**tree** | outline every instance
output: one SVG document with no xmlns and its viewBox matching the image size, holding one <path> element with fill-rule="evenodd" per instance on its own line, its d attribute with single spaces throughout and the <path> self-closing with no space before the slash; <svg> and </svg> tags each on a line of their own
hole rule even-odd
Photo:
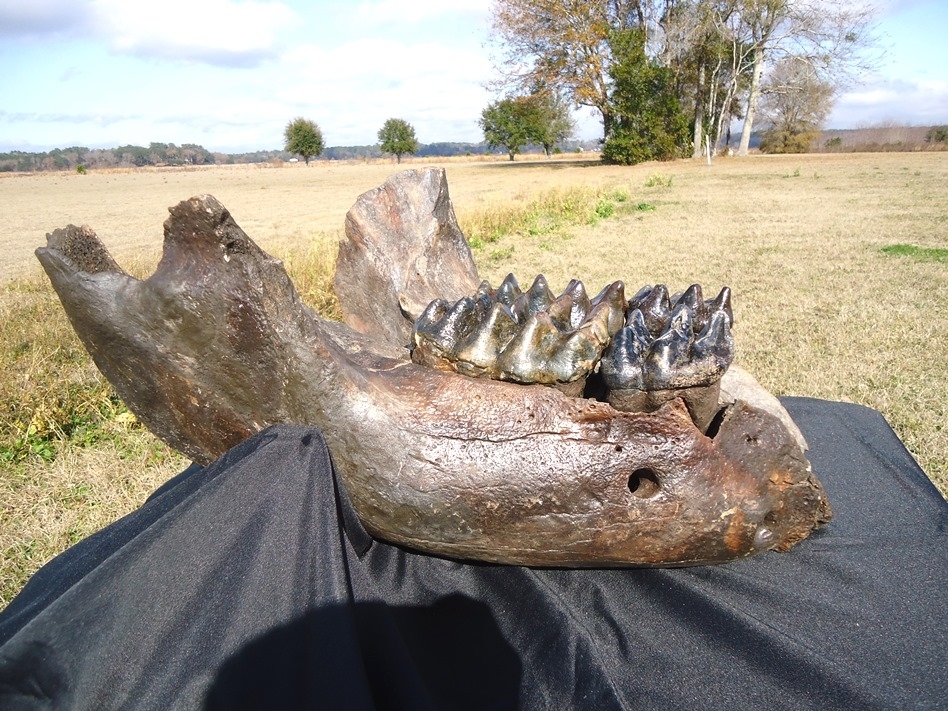
<svg viewBox="0 0 948 711">
<path fill-rule="evenodd" d="M 613 133 L 604 141 L 602 156 L 604 161 L 622 164 L 633 164 L 650 160 L 669 160 L 682 155 L 689 140 L 687 118 L 682 110 L 675 88 L 673 72 L 646 57 L 644 33 L 638 30 L 614 31 L 611 41 L 614 60 L 610 70 L 612 85 L 610 99 L 614 113 Z"/>
<path fill-rule="evenodd" d="M 484 133 L 485 140 L 491 148 L 505 147 L 512 162 L 516 155 L 522 147 L 531 141 L 536 129 L 535 106 L 525 97 L 507 97 L 491 104 L 483 111 L 479 124 Z"/>
<path fill-rule="evenodd" d="M 744 41 L 752 50 L 750 81 L 744 121 L 738 155 L 746 155 L 761 95 L 761 80 L 766 64 L 792 57 L 809 64 L 825 81 L 838 87 L 848 85 L 858 73 L 875 65 L 877 58 L 865 52 L 874 46 L 873 26 L 875 9 L 863 0 L 740 0 L 740 13 L 745 34 Z"/>
<path fill-rule="evenodd" d="M 613 115 L 609 98 L 609 66 L 611 62 L 609 35 L 613 29 L 646 29 L 650 2 L 635 0 L 494 0 L 491 10 L 491 30 L 494 42 L 501 48 L 501 56 L 494 61 L 501 78 L 495 83 L 498 87 L 524 94 L 553 91 L 569 99 L 577 106 L 588 106 L 598 110 L 602 117 L 605 139 L 611 134 Z"/>
<path fill-rule="evenodd" d="M 664 46 L 658 58 L 663 66 L 673 71 L 678 95 L 683 109 L 692 120 L 692 157 L 700 157 L 706 137 L 714 154 L 729 138 L 732 119 L 744 116 L 740 98 L 747 87 L 746 69 L 750 66 L 748 51 L 741 34 L 735 30 L 740 20 L 739 6 L 742 0 L 678 0 L 668 3 L 660 19 L 660 28 Z"/>
<path fill-rule="evenodd" d="M 542 147 L 548 158 L 554 146 L 570 137 L 576 129 L 566 104 L 554 94 L 545 92 L 523 96 L 511 96 L 490 104 L 483 112 L 479 122 L 489 147 L 506 147 L 511 161 L 524 145 L 531 143 Z"/>
<path fill-rule="evenodd" d="M 819 132 L 832 107 L 834 94 L 834 86 L 821 77 L 810 64 L 798 58 L 788 58 L 778 63 L 768 75 L 761 88 L 760 114 L 768 126 L 761 139 L 760 151 L 770 153 L 798 153 L 807 152 L 812 144 L 819 136 Z"/>
<path fill-rule="evenodd" d="M 575 123 L 570 115 L 569 107 L 559 96 L 551 92 L 545 92 L 526 97 L 532 105 L 531 121 L 532 129 L 530 139 L 534 143 L 543 147 L 545 155 L 549 158 L 555 145 L 568 139 L 575 133 Z"/>
<path fill-rule="evenodd" d="M 285 143 L 284 151 L 301 156 L 307 165 L 311 158 L 319 156 L 322 152 L 324 147 L 322 132 L 316 123 L 310 120 L 299 117 L 288 123 L 284 131 Z"/>
<path fill-rule="evenodd" d="M 604 139 L 612 136 L 615 120 L 610 69 L 616 60 L 610 42 L 611 33 L 638 30 L 645 34 L 645 55 L 658 66 L 672 71 L 678 100 L 693 118 L 693 133 L 696 154 L 703 134 L 715 134 L 717 143 L 728 133 L 732 118 L 744 118 L 740 152 L 746 154 L 761 95 L 761 79 L 767 66 L 792 55 L 810 62 L 824 78 L 838 87 L 849 83 L 859 72 L 874 65 L 876 59 L 865 51 L 874 47 L 872 0 L 494 0 L 491 11 L 492 39 L 502 52 L 495 60 L 499 86 L 522 93 L 555 92 L 579 106 L 591 106 L 602 114 Z"/>
<path fill-rule="evenodd" d="M 395 154 L 398 164 L 402 154 L 413 154 L 419 149 L 419 144 L 416 138 L 414 129 L 411 125 L 402 119 L 390 118 L 384 124 L 377 134 L 381 149 L 385 153 Z"/>
</svg>

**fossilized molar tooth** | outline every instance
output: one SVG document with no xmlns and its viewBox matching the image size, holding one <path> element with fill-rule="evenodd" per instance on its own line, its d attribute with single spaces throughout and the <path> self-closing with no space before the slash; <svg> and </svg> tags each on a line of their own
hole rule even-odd
<svg viewBox="0 0 948 711">
<path fill-rule="evenodd" d="M 700 286 L 695 284 L 675 300 L 673 309 L 665 315 L 672 303 L 663 284 L 652 288 L 646 287 L 631 299 L 625 327 L 619 331 L 603 354 L 600 370 L 607 388 L 620 390 L 635 389 L 648 391 L 676 389 L 710 385 L 724 374 L 733 359 L 734 343 L 730 328 L 733 321 L 729 290 L 726 286 L 713 301 L 702 300 Z"/>
<path fill-rule="evenodd" d="M 666 330 L 670 318 L 677 307 L 684 304 L 688 307 L 691 313 L 693 331 L 699 334 L 705 327 L 712 314 L 722 311 L 727 315 L 730 324 L 733 325 L 733 312 L 731 302 L 731 290 L 725 286 L 713 300 L 703 300 L 701 285 L 695 283 L 683 292 L 670 297 L 666 285 L 661 284 L 654 286 L 645 286 L 629 299 L 627 311 L 629 315 L 636 309 L 642 312 L 646 326 L 653 337 L 657 337 Z"/>
<path fill-rule="evenodd" d="M 630 311 L 626 323 L 603 353 L 600 370 L 610 404 L 624 411 L 653 411 L 669 400 L 681 396 L 698 428 L 706 430 L 717 413 L 720 380 L 733 360 L 734 344 L 730 329 L 733 319 L 729 289 L 725 286 L 714 300 L 704 301 L 699 284 L 670 300 L 665 285 L 643 288 L 629 302 Z"/>
<path fill-rule="evenodd" d="M 559 297 L 554 297 L 543 275 L 538 275 L 527 292 L 522 292 L 512 273 L 495 290 L 484 281 L 474 296 L 463 298 L 452 304 L 437 299 L 429 305 L 415 324 L 412 357 L 415 362 L 468 375 L 524 383 L 541 383 L 564 388 L 573 394 L 579 394 L 587 376 L 594 370 L 605 347 L 624 322 L 624 284 L 615 281 L 590 300 L 582 282 L 573 279 Z"/>
</svg>

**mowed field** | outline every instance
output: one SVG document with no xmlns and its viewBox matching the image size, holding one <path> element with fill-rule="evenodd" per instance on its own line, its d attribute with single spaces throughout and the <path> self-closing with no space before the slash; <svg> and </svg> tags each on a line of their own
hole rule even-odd
<svg viewBox="0 0 948 711">
<path fill-rule="evenodd" d="M 170 207 L 194 195 L 211 194 L 223 202 L 243 229 L 265 250 L 277 253 L 305 245 L 328 236 L 337 241 L 343 234 L 345 216 L 359 195 L 378 186 L 397 171 L 435 165 L 447 169 L 451 196 L 458 213 L 490 209 L 507 202 L 521 203 L 546 189 L 582 185 L 590 188 L 625 183 L 630 169 L 600 166 L 597 160 L 509 161 L 466 159 L 443 159 L 439 162 L 403 159 L 401 166 L 392 161 L 317 161 L 308 166 L 300 164 L 174 168 L 147 168 L 78 174 L 66 173 L 0 176 L 0 263 L 4 280 L 23 275 L 38 266 L 32 250 L 45 244 L 45 233 L 70 224 L 91 226 L 117 259 L 139 257 L 156 261 L 161 252 L 162 226 Z"/>
<path fill-rule="evenodd" d="M 472 240 L 481 275 L 496 284 L 510 271 L 526 286 L 541 272 L 557 291 L 575 276 L 593 293 L 615 278 L 625 280 L 628 294 L 647 284 L 665 283 L 674 292 L 696 282 L 711 296 L 726 284 L 734 291 L 738 361 L 774 393 L 856 402 L 880 410 L 943 494 L 948 486 L 948 152 L 932 153 L 760 156 L 615 167 L 573 157 L 555 160 L 332 163 L 279 167 L 229 167 L 0 177 L 0 308 L 6 343 L 0 394 L 5 397 L 0 472 L 0 606 L 7 602 L 31 572 L 56 552 L 139 505 L 152 489 L 187 464 L 140 428 L 120 404 L 95 410 L 102 423 L 86 438 L 74 436 L 54 447 L 23 450 L 36 415 L 27 393 L 53 369 L 76 368 L 62 388 L 91 388 L 98 377 L 60 314 L 32 252 L 52 229 L 72 223 L 92 226 L 119 262 L 134 274 L 148 275 L 160 256 L 161 228 L 169 206 L 198 193 L 214 194 L 258 245 L 284 259 L 296 282 L 306 282 L 308 269 L 328 270 L 348 210 L 361 192 L 374 188 L 396 171 L 436 164 L 446 169 L 451 196 L 463 230 Z M 882 251 L 899 243 L 920 248 L 902 255 Z M 318 286 L 300 290 L 320 307 Z M 307 255 L 322 254 L 320 266 Z"/>
</svg>

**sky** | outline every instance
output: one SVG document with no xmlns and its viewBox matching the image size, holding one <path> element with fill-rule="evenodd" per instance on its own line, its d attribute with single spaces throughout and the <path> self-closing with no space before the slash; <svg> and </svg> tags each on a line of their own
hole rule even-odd
<svg viewBox="0 0 948 711">
<path fill-rule="evenodd" d="M 476 121 L 484 107 L 497 98 L 485 85 L 496 76 L 489 46 L 488 0 L 161 0 L 0 0 L 0 151 L 41 151 L 72 146 L 103 148 L 154 143 L 200 144 L 209 150 L 228 153 L 282 148 L 284 126 L 298 115 L 316 121 L 328 146 L 373 144 L 386 118 L 402 118 L 413 125 L 419 142 L 478 142 L 484 139 Z M 948 124 L 948 0 L 879 0 L 878 31 L 886 55 L 880 69 L 838 97 L 827 128 L 857 128 L 891 122 L 914 125 Z M 589 108 L 576 112 L 580 139 L 601 138 L 601 123 Z"/>
</svg>

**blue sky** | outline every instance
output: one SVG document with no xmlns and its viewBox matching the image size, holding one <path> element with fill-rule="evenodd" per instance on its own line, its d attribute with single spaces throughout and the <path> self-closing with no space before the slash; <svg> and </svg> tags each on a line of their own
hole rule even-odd
<svg viewBox="0 0 948 711">
<path fill-rule="evenodd" d="M 154 142 L 196 143 L 214 151 L 233 152 L 281 148 L 285 123 L 299 115 L 317 121 L 329 146 L 371 144 L 385 119 L 396 116 L 412 123 L 421 142 L 482 140 L 476 118 L 494 97 L 483 85 L 494 76 L 487 39 L 489 0 L 347 0 L 164 0 L 160 3 L 129 0 L 0 0 L 0 150 L 39 151 L 68 146 L 107 147 Z M 944 0 L 880 0 L 879 31 L 888 55 L 880 70 L 839 98 L 827 126 L 851 129 L 890 121 L 915 125 L 948 124 L 948 2 Z M 602 135 L 598 121 L 587 108 L 578 111 L 579 137 L 593 139 Z"/>
</svg>

